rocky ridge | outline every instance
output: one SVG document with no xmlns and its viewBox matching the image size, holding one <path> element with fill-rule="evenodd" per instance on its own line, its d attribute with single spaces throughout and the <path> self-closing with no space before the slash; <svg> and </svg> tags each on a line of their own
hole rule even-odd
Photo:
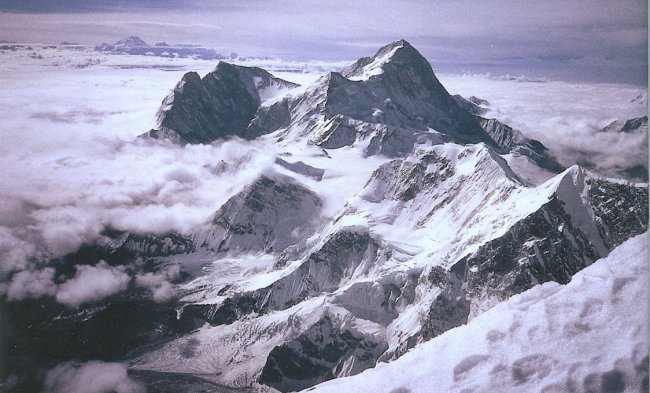
<svg viewBox="0 0 650 393">
<path fill-rule="evenodd" d="M 201 328 L 187 336 L 201 343 L 194 356 L 179 360 L 167 357 L 187 338 L 173 341 L 135 360 L 136 368 L 179 372 L 220 373 L 219 382 L 232 386 L 266 385 L 282 391 L 302 389 L 328 379 L 352 375 L 383 361 L 398 358 L 420 343 L 463 324 L 510 297 L 547 281 L 564 282 L 631 236 L 647 230 L 647 189 L 601 179 L 577 166 L 563 171 L 542 144 L 493 119 L 482 119 L 470 105 L 488 105 L 478 99 L 462 101 L 446 92 L 423 57 L 404 40 L 382 47 L 375 56 L 361 59 L 340 73 L 329 73 L 310 86 L 290 89 L 270 101 L 254 100 L 232 134 L 211 134 L 216 138 L 232 135 L 248 138 L 264 138 L 287 149 L 305 148 L 299 171 L 291 171 L 292 160 L 278 159 L 275 170 L 289 177 L 265 177 L 224 204 L 208 228 L 200 229 L 191 237 L 196 247 L 214 253 L 217 267 L 220 257 L 230 261 L 238 254 L 264 253 L 268 261 L 258 276 L 241 279 L 206 275 L 182 286 L 188 291 L 180 319 Z M 324 198 L 309 189 L 328 181 L 327 158 L 344 149 L 356 149 L 365 157 L 383 157 L 352 198 L 332 216 L 320 211 Z M 526 184 L 502 157 L 505 153 L 523 155 L 540 168 L 561 173 L 536 187 Z M 162 113 L 190 107 L 191 101 L 169 101 Z M 288 223 L 278 218 L 302 205 Z M 611 194 L 624 196 L 624 202 L 612 205 Z M 215 342 L 230 344 L 211 354 Z M 196 128 L 186 127 L 183 135 L 195 135 Z M 229 89 L 227 97 L 236 101 L 239 95 Z M 221 62 L 215 73 L 232 67 Z M 304 171 L 319 174 L 306 180 Z"/>
</svg>

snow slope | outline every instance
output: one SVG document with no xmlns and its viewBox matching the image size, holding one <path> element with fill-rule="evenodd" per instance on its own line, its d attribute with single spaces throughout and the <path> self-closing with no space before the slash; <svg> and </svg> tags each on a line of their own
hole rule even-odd
<svg viewBox="0 0 650 393">
<path fill-rule="evenodd" d="M 415 393 L 420 392 L 569 392 L 636 392 L 648 390 L 648 306 L 647 297 L 648 275 L 648 234 L 644 233 L 623 243 L 607 257 L 599 260 L 575 275 L 569 284 L 563 285 L 553 282 L 537 286 L 502 303 L 468 323 L 419 346 L 394 362 L 379 365 L 356 376 L 327 382 L 305 391 L 314 393 L 369 392 Z"/>
</svg>

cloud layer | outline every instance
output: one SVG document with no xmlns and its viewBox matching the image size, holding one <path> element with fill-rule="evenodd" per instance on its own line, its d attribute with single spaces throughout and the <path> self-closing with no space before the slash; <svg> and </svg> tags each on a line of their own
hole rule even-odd
<svg viewBox="0 0 650 393">
<path fill-rule="evenodd" d="M 200 43 L 220 50 L 259 55 L 276 55 L 304 59 L 353 59 L 371 54 L 379 46 L 403 37 L 418 47 L 439 69 L 458 72 L 463 69 L 475 72 L 521 73 L 564 80 L 627 82 L 642 85 L 647 84 L 647 2 L 639 0 L 594 0 L 527 2 L 496 0 L 482 5 L 470 0 L 452 1 L 358 1 L 352 3 L 340 0 L 329 1 L 326 7 L 322 2 L 286 0 L 270 2 L 251 0 L 234 2 L 226 1 L 100 1 L 87 2 L 77 1 L 54 2 L 44 0 L 4 1 L 0 9 L 4 27 L 2 38 L 33 42 L 73 40 L 90 44 L 115 41 L 136 33 L 147 40 Z"/>
<path fill-rule="evenodd" d="M 452 75 L 440 74 L 440 79 L 450 92 L 468 97 L 473 95 L 490 101 L 490 111 L 483 116 L 496 118 L 545 144 L 564 166 L 579 164 L 587 167 L 602 175 L 623 178 L 625 169 L 636 166 L 648 167 L 648 147 L 647 132 L 641 131 L 631 133 L 601 132 L 604 127 L 617 120 L 625 120 L 647 115 L 647 99 L 636 99 L 647 94 L 647 90 L 624 85 L 604 84 L 573 84 L 549 81 L 543 82 L 529 81 L 524 78 L 496 78 L 490 75 Z"/>
<path fill-rule="evenodd" d="M 132 284 L 147 288 L 156 302 L 168 301 L 173 295 L 172 281 L 177 273 L 165 272 L 135 277 L 136 273 L 104 264 L 76 266 L 74 278 L 56 277 L 52 268 L 44 265 L 45 261 L 76 251 L 81 245 L 106 241 L 101 234 L 105 228 L 142 233 L 187 232 L 210 219 L 219 206 L 273 164 L 276 155 L 271 147 L 239 140 L 231 140 L 208 146 L 178 146 L 149 142 L 135 137 L 152 127 L 157 106 L 183 73 L 141 69 L 115 71 L 113 67 L 99 67 L 91 71 L 50 65 L 45 73 L 42 64 L 33 61 L 25 63 L 19 58 L 8 64 L 20 71 L 2 79 L 3 88 L 0 92 L 0 106 L 11 115 L 0 118 L 0 136 L 7 142 L 0 146 L 0 162 L 4 174 L 0 180 L 0 290 L 10 300 L 52 296 L 67 307 L 75 307 L 120 292 Z M 39 116 L 44 112 L 63 114 L 64 122 L 57 116 Z"/>
<path fill-rule="evenodd" d="M 97 301 L 126 289 L 129 282 L 130 278 L 123 267 L 116 267 L 108 266 L 105 262 L 101 262 L 95 266 L 81 265 L 76 266 L 76 273 L 74 277 L 68 280 L 59 286 L 56 295 L 56 300 L 60 303 L 72 307 L 77 307 L 82 304 L 90 302 Z"/>
<path fill-rule="evenodd" d="M 48 372 L 45 379 L 44 388 L 44 393 L 103 393 L 107 392 L 124 393 L 143 393 L 147 390 L 144 386 L 130 379 L 127 373 L 127 369 L 126 365 L 119 363 L 107 363 L 99 361 L 92 361 L 78 365 L 70 362 L 59 364 Z"/>
</svg>

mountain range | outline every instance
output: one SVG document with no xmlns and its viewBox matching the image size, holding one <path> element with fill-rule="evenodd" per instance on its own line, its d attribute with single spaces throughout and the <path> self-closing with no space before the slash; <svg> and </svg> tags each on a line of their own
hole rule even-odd
<svg viewBox="0 0 650 393">
<path fill-rule="evenodd" d="M 140 55 L 156 56 L 173 58 L 177 57 L 182 58 L 191 57 L 196 59 L 211 60 L 219 60 L 225 58 L 213 49 L 206 48 L 196 45 L 170 45 L 165 42 L 161 42 L 154 45 L 149 44 L 137 36 L 130 36 L 111 44 L 104 43 L 95 46 L 94 51 L 105 52 L 115 54 Z"/>
<path fill-rule="evenodd" d="M 175 295 L 158 300 L 141 287 L 130 286 L 126 292 L 70 310 L 49 300 L 4 304 L 15 344 L 10 355 L 19 359 L 33 352 L 45 360 L 94 359 L 128 361 L 132 377 L 147 384 L 149 391 L 202 391 L 208 387 L 225 391 L 293 391 L 310 388 L 328 380 L 356 375 L 383 363 L 398 365 L 419 347 L 436 345 L 462 326 L 486 319 L 511 299 L 548 283 L 567 284 L 577 274 L 633 237 L 648 231 L 648 186 L 603 177 L 577 165 L 564 169 L 543 144 L 494 119 L 483 118 L 482 99 L 450 96 L 422 55 L 407 42 L 402 39 L 380 48 L 374 56 L 362 58 L 340 72 L 330 72 L 306 87 L 285 81 L 260 68 L 222 63 L 202 78 L 195 72 L 186 73 L 162 103 L 157 116 L 157 126 L 140 137 L 138 142 L 181 145 L 219 143 L 233 138 L 271 147 L 277 156 L 258 178 L 230 197 L 213 215 L 210 221 L 184 233 L 133 233 L 106 227 L 104 244 L 90 244 L 58 261 L 61 272 L 80 260 L 105 263 L 158 277 L 167 274 Z M 623 124 L 621 131 L 647 126 L 647 119 Z M 473 358 L 457 370 L 466 379 Z M 144 46 L 134 39 L 119 45 L 124 48 Z M 644 361 L 633 366 L 647 369 L 647 346 Z M 32 325 L 28 334 L 20 329 Z"/>
</svg>

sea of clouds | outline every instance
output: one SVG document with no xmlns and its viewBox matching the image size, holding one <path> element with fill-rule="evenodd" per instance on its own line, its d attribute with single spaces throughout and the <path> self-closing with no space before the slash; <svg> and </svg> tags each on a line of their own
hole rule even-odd
<svg viewBox="0 0 650 393">
<path fill-rule="evenodd" d="M 154 66 L 142 68 L 106 65 L 92 69 L 82 69 L 71 66 L 77 54 L 49 50 L 43 63 L 18 53 L 4 54 L 3 63 L 9 72 L 1 73 L 3 88 L 0 92 L 0 106 L 6 115 L 0 118 L 0 136 L 5 141 L 0 147 L 0 164 L 3 168 L 0 186 L 0 289 L 9 301 L 51 296 L 62 304 L 73 308 L 124 291 L 130 284 L 149 289 L 153 300 L 161 302 L 173 298 L 173 289 L 169 281 L 177 277 L 178 271 L 141 274 L 137 270 L 100 264 L 75 266 L 74 275 L 63 281 L 46 261 L 77 251 L 81 245 L 105 241 L 101 233 L 107 228 L 140 233 L 188 232 L 207 221 L 228 198 L 241 190 L 274 162 L 275 156 L 272 147 L 235 139 L 204 146 L 179 146 L 136 138 L 155 125 L 154 118 L 158 106 L 185 71 L 165 71 Z M 197 66 L 207 67 L 204 62 L 197 62 Z"/>
<path fill-rule="evenodd" d="M 165 271 L 149 275 L 104 263 L 76 266 L 73 275 L 62 281 L 45 261 L 73 252 L 83 245 L 102 241 L 102 233 L 106 228 L 143 233 L 188 232 L 211 219 L 217 208 L 273 164 L 276 152 L 274 147 L 257 142 L 233 139 L 209 145 L 178 146 L 139 139 L 138 135 L 152 128 L 157 107 L 186 70 L 197 69 L 203 75 L 215 66 L 207 62 L 163 59 L 130 57 L 103 59 L 92 67 L 80 68 L 73 65 L 88 62 L 93 53 L 53 50 L 43 51 L 43 59 L 35 59 L 22 52 L 1 54 L 4 72 L 0 73 L 0 106 L 5 115 L 0 118 L 0 164 L 3 169 L 0 185 L 0 289 L 9 301 L 48 296 L 69 307 L 76 307 L 123 291 L 130 284 L 149 289 L 153 300 L 166 301 L 173 297 L 173 289 L 170 283 L 178 273 Z M 488 117 L 496 117 L 544 143 L 563 165 L 582 164 L 604 175 L 619 175 L 622 169 L 637 165 L 647 165 L 647 133 L 605 133 L 599 131 L 611 122 L 644 115 L 646 111 L 645 89 L 626 85 L 576 84 L 520 78 L 496 78 L 489 75 L 438 75 L 451 94 L 474 95 L 490 101 Z M 300 80 L 309 80 L 305 75 L 298 74 Z"/>
<path fill-rule="evenodd" d="M 629 177 L 624 171 L 630 167 L 648 167 L 648 150 L 647 129 L 631 133 L 603 132 L 605 127 L 616 121 L 622 122 L 647 115 L 647 90 L 636 86 L 616 84 L 582 84 L 517 77 L 497 77 L 487 74 L 472 74 L 456 75 L 440 74 L 439 79 L 452 94 L 459 94 L 465 97 L 474 96 L 487 100 L 490 104 L 484 117 L 493 117 L 521 131 L 527 136 L 541 141 L 564 167 L 580 164 L 600 175 L 611 177 Z M 632 178 L 631 180 L 644 181 L 648 179 Z"/>
</svg>

